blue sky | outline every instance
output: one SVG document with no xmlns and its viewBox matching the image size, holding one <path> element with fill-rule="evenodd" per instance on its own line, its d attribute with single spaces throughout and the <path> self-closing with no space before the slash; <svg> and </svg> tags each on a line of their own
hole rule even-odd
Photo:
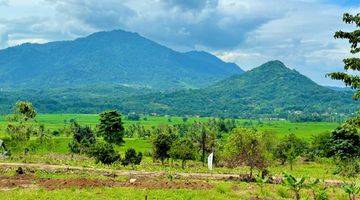
<svg viewBox="0 0 360 200">
<path fill-rule="evenodd" d="M 333 34 L 337 29 L 352 30 L 353 26 L 344 24 L 341 20 L 343 12 L 360 13 L 360 0 L 105 0 L 101 1 L 95 0 L 0 0 L 0 48 L 4 48 L 27 42 L 43 43 L 58 40 L 68 40 L 87 35 L 94 32 L 104 30 L 122 29 L 138 33 L 146 37 L 179 51 L 198 50 L 208 51 L 227 61 L 234 62 L 246 70 L 253 68 L 269 60 L 277 59 L 282 61 L 288 66 L 297 70 L 323 85 L 337 85 L 341 84 L 324 77 L 327 72 L 342 70 L 342 59 L 349 55 L 349 46 L 347 42 L 333 39 Z"/>
</svg>

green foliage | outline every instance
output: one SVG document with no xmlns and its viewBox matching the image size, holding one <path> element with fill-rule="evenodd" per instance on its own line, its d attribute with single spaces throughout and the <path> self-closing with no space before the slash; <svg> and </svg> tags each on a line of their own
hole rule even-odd
<svg viewBox="0 0 360 200">
<path fill-rule="evenodd" d="M 132 124 L 128 126 L 125 130 L 125 136 L 129 138 L 136 137 L 141 138 L 145 138 L 143 139 L 150 137 L 150 130 L 146 129 L 145 128 L 144 126 L 139 123 L 135 123 L 137 124 Z"/>
<path fill-rule="evenodd" d="M 289 119 L 295 114 L 300 113 L 304 116 L 312 115 L 317 116 L 314 120 L 323 120 L 336 118 L 339 114 L 348 114 L 356 110 L 356 103 L 351 100 L 352 91 L 336 91 L 319 85 L 315 83 L 295 70 L 288 69 L 284 64 L 279 61 L 271 61 L 241 75 L 231 77 L 204 89 L 183 91 L 178 91 L 170 93 L 157 93 L 127 98 L 126 101 L 130 101 L 132 106 L 136 112 L 141 112 L 174 115 L 189 115 L 212 116 L 235 118 L 261 118 L 272 117 Z"/>
<path fill-rule="evenodd" d="M 142 154 L 140 151 L 137 155 L 134 148 L 128 148 L 125 153 L 125 157 L 121 160 L 121 164 L 124 166 L 131 165 L 134 170 L 134 165 L 139 165 L 141 162 L 142 158 Z"/>
<path fill-rule="evenodd" d="M 160 160 L 163 164 L 166 159 L 170 158 L 170 150 L 173 143 L 177 138 L 177 134 L 175 129 L 171 127 L 167 126 L 163 127 L 159 127 L 154 129 L 152 133 L 151 140 L 153 147 L 153 158 L 156 160 Z"/>
<path fill-rule="evenodd" d="M 15 141 L 20 142 L 24 142 L 30 140 L 30 136 L 34 134 L 35 131 L 31 125 L 20 123 L 8 124 L 6 130 L 7 134 L 9 134 L 12 140 Z"/>
<path fill-rule="evenodd" d="M 358 132 L 357 128 L 351 125 L 345 124 L 342 126 L 337 128 L 332 132 L 331 139 L 332 145 L 333 143 L 332 150 L 333 154 L 340 158 L 342 160 L 355 159 L 360 158 L 360 135 Z"/>
<path fill-rule="evenodd" d="M 34 103 L 42 113 L 97 113 L 107 109 L 117 108 L 124 113 L 141 113 L 162 115 L 193 116 L 211 116 L 237 118 L 282 118 L 294 121 L 338 121 L 356 111 L 357 103 L 351 99 L 352 91 L 338 91 L 318 85 L 308 78 L 293 70 L 288 69 L 279 61 L 272 61 L 239 76 L 233 76 L 211 86 L 202 89 L 177 91 L 160 93 L 144 88 L 117 86 L 106 84 L 92 84 L 70 88 L 50 89 L 38 91 L 21 90 L 17 91 L 4 91 L 4 98 L 0 103 L 0 110 L 10 110 L 9 103 L 16 101 L 18 95 L 28 99 L 32 99 Z M 66 99 L 60 97 L 66 95 Z"/>
<path fill-rule="evenodd" d="M 173 143 L 170 150 L 170 154 L 171 158 L 176 159 L 180 159 L 182 162 L 182 167 L 184 170 L 187 159 L 188 160 L 194 160 L 196 155 L 196 149 L 194 143 L 193 145 L 193 141 L 190 140 L 190 138 L 183 137 L 183 138 L 178 139 L 175 141 Z"/>
<path fill-rule="evenodd" d="M 100 142 L 94 146 L 92 147 L 90 152 L 89 155 L 95 158 L 96 162 L 100 162 L 104 164 L 109 165 L 115 162 L 120 161 L 121 157 L 120 156 L 114 149 L 112 145 L 108 143 L 104 143 Z"/>
<path fill-rule="evenodd" d="M 281 164 L 285 164 L 286 161 L 290 164 L 291 171 L 292 170 L 294 161 L 303 153 L 306 151 L 307 147 L 307 143 L 303 140 L 296 136 L 295 134 L 291 133 L 283 138 L 279 143 L 276 148 L 274 153 L 275 157 L 281 161 Z"/>
<path fill-rule="evenodd" d="M 311 188 L 315 186 L 319 183 L 319 180 L 317 178 L 315 181 L 311 183 L 307 183 L 305 182 L 306 178 L 304 177 L 298 179 L 289 174 L 285 173 L 284 174 L 284 184 L 293 192 L 295 196 L 294 198 L 295 200 L 299 200 L 301 199 L 300 195 L 300 191 L 303 189 L 307 188 Z"/>
<path fill-rule="evenodd" d="M 344 183 L 342 186 L 342 187 L 346 194 L 347 193 L 349 200 L 356 200 L 356 195 L 360 193 L 360 185 L 354 182 L 351 183 Z"/>
<path fill-rule="evenodd" d="M 32 104 L 32 103 L 24 101 L 18 101 L 15 106 L 14 109 L 14 114 L 16 115 L 20 115 L 23 120 L 26 121 L 35 118 L 37 114 Z"/>
<path fill-rule="evenodd" d="M 131 113 L 127 115 L 127 119 L 131 121 L 139 121 L 141 118 L 141 116 L 135 113 Z"/>
<path fill-rule="evenodd" d="M 102 135 L 105 141 L 110 143 L 119 145 L 123 143 L 124 142 L 123 138 L 124 134 L 124 128 L 122 123 L 121 116 L 117 111 L 113 110 L 111 111 L 106 111 L 100 114 L 99 124 L 97 126 L 99 135 Z"/>
<path fill-rule="evenodd" d="M 331 138 L 331 152 L 337 164 L 338 168 L 336 173 L 339 173 L 350 176 L 354 176 L 360 172 L 360 164 L 358 160 L 360 159 L 360 135 L 356 127 L 348 123 L 346 123 L 340 127 L 336 128 L 332 133 Z"/>
<path fill-rule="evenodd" d="M 205 160 L 207 156 L 207 155 L 214 151 L 216 142 L 216 135 L 217 131 L 216 127 L 212 126 L 207 126 L 206 124 L 196 123 L 194 125 L 190 127 L 189 134 L 190 137 L 193 137 L 193 139 L 200 150 L 201 154 L 201 160 L 203 164 L 203 167 L 205 164 Z"/>
<path fill-rule="evenodd" d="M 95 135 L 89 126 L 80 126 L 77 122 L 73 122 L 71 125 L 71 130 L 73 137 L 72 141 L 69 144 L 70 151 L 73 153 L 88 153 L 90 149 L 96 142 L 96 137 Z"/>
<path fill-rule="evenodd" d="M 250 167 L 250 178 L 252 178 L 254 168 L 261 169 L 265 169 L 270 163 L 270 154 L 268 151 L 268 147 L 266 141 L 267 139 L 265 134 L 261 132 L 254 129 L 237 128 L 232 131 L 229 137 L 225 148 L 227 157 L 227 162 L 229 166 L 240 166 L 245 165 Z"/>
<path fill-rule="evenodd" d="M 360 48 L 358 44 L 360 40 L 360 13 L 355 14 L 357 15 L 352 15 L 346 12 L 343 16 L 343 21 L 348 24 L 354 24 L 356 28 L 355 29 L 355 30 L 351 32 L 337 31 L 334 36 L 335 38 L 346 39 L 348 40 L 351 45 L 350 53 L 355 54 L 356 54 L 360 52 Z M 351 88 L 356 90 L 354 97 L 356 99 L 360 98 L 360 91 L 359 76 L 353 73 L 339 72 L 335 72 L 328 74 L 332 79 L 338 80 L 342 80 L 346 85 L 351 87 Z M 349 70 L 356 71 L 360 71 L 360 58 L 355 56 L 356 57 L 349 58 L 345 58 L 343 61 L 345 65 L 344 68 L 347 72 Z"/>
<path fill-rule="evenodd" d="M 332 143 L 331 133 L 329 132 L 325 132 L 318 134 L 313 136 L 313 137 L 309 146 L 309 148 L 307 154 L 309 155 L 306 155 L 312 159 L 312 160 L 316 157 L 324 157 L 326 158 L 331 156 L 332 154 L 331 149 L 333 144 Z"/>
</svg>

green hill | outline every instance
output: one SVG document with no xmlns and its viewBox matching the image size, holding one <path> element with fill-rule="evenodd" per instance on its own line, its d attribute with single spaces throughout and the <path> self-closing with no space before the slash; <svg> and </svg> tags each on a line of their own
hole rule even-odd
<svg viewBox="0 0 360 200">
<path fill-rule="evenodd" d="M 87 37 L 69 41 L 52 42 L 44 44 L 24 44 L 6 49 L 0 50 L 0 88 L 9 90 L 28 89 L 36 89 L 45 90 L 57 88 L 76 88 L 94 84 L 112 86 L 122 85 L 130 87 L 145 87 L 159 91 L 171 91 L 188 88 L 199 88 L 207 86 L 235 74 L 244 73 L 237 65 L 224 62 L 207 52 L 195 52 L 181 53 L 165 47 L 134 33 L 117 30 L 116 31 L 102 32 L 95 33 Z"/>
<path fill-rule="evenodd" d="M 153 94 L 142 96 L 132 97 L 127 100 L 124 107 L 135 109 L 139 112 L 154 112 L 164 114 L 218 116 L 229 117 L 227 116 L 238 117 L 265 116 L 281 117 L 285 117 L 290 114 L 298 113 L 317 114 L 330 114 L 341 113 L 348 114 L 354 112 L 358 104 L 351 98 L 352 94 L 350 91 L 337 91 L 321 86 L 294 70 L 288 69 L 284 64 L 279 61 L 271 61 L 241 75 L 234 76 L 204 89 L 181 91 L 170 93 Z"/>
<path fill-rule="evenodd" d="M 21 99 L 32 101 L 40 112 L 53 113 L 94 113 L 109 109 L 117 109 L 125 113 L 133 112 L 142 113 L 151 113 L 177 115 L 193 115 L 227 117 L 274 117 L 287 118 L 294 115 L 321 115 L 342 116 L 354 113 L 358 107 L 358 103 L 352 99 L 352 92 L 345 90 L 338 91 L 321 86 L 294 70 L 289 69 L 279 61 L 271 61 L 241 75 L 235 75 L 206 88 L 184 90 L 172 92 L 157 92 L 144 88 L 133 88 L 120 85 L 114 86 L 96 84 L 81 87 L 40 90 L 23 90 L 15 92 L 4 92 L 0 101 L 0 108 L 5 112 L 10 110 L 10 105 Z"/>
</svg>

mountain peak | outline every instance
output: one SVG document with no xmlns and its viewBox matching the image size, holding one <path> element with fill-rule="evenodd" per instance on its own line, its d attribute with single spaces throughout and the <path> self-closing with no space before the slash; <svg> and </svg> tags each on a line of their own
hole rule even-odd
<svg viewBox="0 0 360 200">
<path fill-rule="evenodd" d="M 284 63 L 278 60 L 271 60 L 273 61 L 269 61 L 261 65 L 259 68 L 275 68 L 284 69 L 288 69 L 288 70 L 290 69 L 286 67 Z"/>
</svg>

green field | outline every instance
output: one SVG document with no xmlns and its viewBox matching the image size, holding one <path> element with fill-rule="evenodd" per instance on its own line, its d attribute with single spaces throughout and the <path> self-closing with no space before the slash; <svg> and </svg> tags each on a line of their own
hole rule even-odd
<svg viewBox="0 0 360 200">
<path fill-rule="evenodd" d="M 33 188 L 11 189 L 2 193 L 1 199 L 83 199 L 87 198 L 106 199 L 148 199 L 279 199 L 291 199 L 294 195 L 283 185 L 266 184 L 261 186 L 257 183 L 249 183 L 234 181 L 217 181 L 210 179 L 204 182 L 213 188 L 204 189 L 198 188 L 188 189 L 180 187 L 182 189 L 171 188 L 155 188 L 151 186 L 107 187 L 102 186 L 70 187 L 47 189 L 37 184 L 45 179 L 54 181 L 83 180 L 88 181 L 94 179 L 106 180 L 110 182 L 125 183 L 129 182 L 130 177 L 124 176 L 110 178 L 102 173 L 78 172 L 67 171 L 41 170 L 34 168 L 31 183 Z M 34 163 L 48 165 L 56 165 L 82 167 L 115 171 L 120 170 L 133 170 L 130 166 L 125 167 L 118 163 L 107 165 L 96 163 L 94 159 L 83 155 L 71 154 L 68 147 L 68 143 L 72 140 L 72 136 L 61 135 L 53 136 L 50 143 L 26 154 L 21 151 L 17 152 L 15 156 L 5 159 L 0 158 L 1 162 L 18 163 Z M 215 167 L 213 171 L 209 171 L 207 167 L 197 160 L 187 162 L 187 167 L 183 170 L 179 161 L 173 160 L 163 166 L 158 162 L 154 162 L 151 156 L 152 146 L 149 140 L 137 138 L 125 138 L 125 144 L 114 147 L 123 157 L 126 150 L 131 147 L 144 154 L 142 162 L 135 170 L 146 172 L 163 173 L 160 179 L 148 178 L 155 183 L 174 184 L 173 176 L 177 173 L 248 174 L 248 167 L 229 168 L 225 167 Z M 236 119 L 237 126 L 253 127 L 260 130 L 274 133 L 276 137 L 280 138 L 291 132 L 304 139 L 310 140 L 313 135 L 332 130 L 340 124 L 335 123 L 323 122 L 294 123 L 283 120 L 274 121 L 268 120 L 258 120 Z M 282 177 L 284 171 L 298 177 L 304 176 L 313 179 L 329 180 L 339 182 L 348 181 L 353 179 L 332 174 L 336 166 L 328 159 L 322 159 L 311 162 L 298 159 L 291 171 L 289 165 L 280 165 L 276 162 L 267 169 L 276 177 Z M 74 120 L 83 125 L 88 125 L 95 128 L 99 118 L 98 115 L 80 114 L 41 114 L 36 117 L 36 121 L 45 125 L 45 129 L 54 130 L 60 129 Z M 125 128 L 134 123 L 138 123 L 149 129 L 161 125 L 171 125 L 185 123 L 204 122 L 210 119 L 192 117 L 184 122 L 182 117 L 148 116 L 138 121 L 123 119 Z M 331 199 L 347 199 L 346 194 L 338 187 L 334 187 L 328 190 Z M 2 117 L 0 123 L 1 138 L 8 136 L 5 129 L 8 122 Z M 13 177 L 15 169 L 1 169 L 0 175 Z M 193 181 L 202 183 L 203 180 L 177 178 L 175 182 L 186 183 Z M 312 190 L 305 190 L 301 192 L 303 196 L 312 196 Z M 35 143 L 36 137 L 32 137 L 30 141 Z M 141 179 L 142 184 L 149 179 Z M 359 178 L 353 180 L 359 181 Z"/>
<path fill-rule="evenodd" d="M 243 126 L 245 122 L 248 126 L 252 126 L 260 130 L 265 131 L 273 132 L 276 136 L 281 137 L 285 135 L 290 133 L 294 133 L 298 136 L 305 139 L 311 139 L 312 136 L 320 133 L 332 130 L 340 124 L 333 122 L 315 122 L 293 123 L 288 121 L 282 120 L 276 120 L 278 121 L 270 120 L 259 120 L 237 119 L 236 121 L 239 126 Z M 79 123 L 83 125 L 88 125 L 94 128 L 98 122 L 99 116 L 95 114 L 41 114 L 36 117 L 37 121 L 44 124 L 46 128 L 53 130 L 62 128 L 65 124 L 69 124 L 70 120 L 75 120 Z M 125 128 L 131 124 L 138 123 L 145 126 L 145 128 L 150 128 L 154 126 L 164 125 L 168 124 L 171 125 L 185 123 L 204 122 L 210 119 L 208 118 L 189 117 L 187 121 L 183 122 L 183 117 L 146 116 L 146 120 L 142 118 L 138 121 L 133 121 L 123 118 Z M 5 120 L 3 115 L 0 119 L 0 135 L 4 135 L 7 122 Z"/>
</svg>

